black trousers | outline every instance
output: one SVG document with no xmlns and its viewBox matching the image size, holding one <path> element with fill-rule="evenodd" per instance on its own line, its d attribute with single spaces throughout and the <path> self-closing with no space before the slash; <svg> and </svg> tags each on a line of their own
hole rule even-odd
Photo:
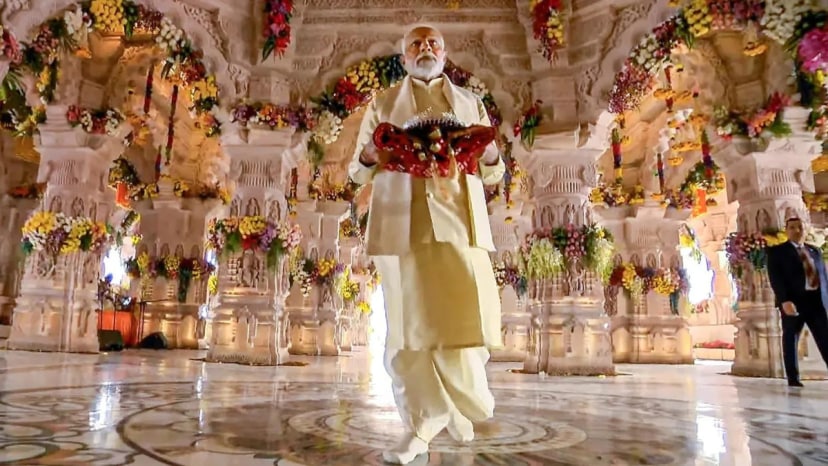
<svg viewBox="0 0 828 466">
<path fill-rule="evenodd" d="M 782 328 L 783 357 L 786 374 L 789 381 L 799 381 L 798 356 L 798 346 L 799 338 L 804 326 L 807 325 L 824 361 L 828 364 L 828 316 L 821 300 L 820 290 L 806 291 L 802 298 L 794 301 L 799 316 L 789 316 L 783 313 L 781 318 Z"/>
</svg>

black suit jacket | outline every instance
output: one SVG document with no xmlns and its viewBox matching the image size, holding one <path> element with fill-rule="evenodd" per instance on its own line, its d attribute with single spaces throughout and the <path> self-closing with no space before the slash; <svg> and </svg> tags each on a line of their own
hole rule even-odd
<svg viewBox="0 0 828 466">
<path fill-rule="evenodd" d="M 783 302 L 790 301 L 796 304 L 801 302 L 806 290 L 805 286 L 806 282 L 804 267 L 796 247 L 790 241 L 777 246 L 767 248 L 767 257 L 769 280 L 775 295 L 776 306 L 780 307 Z M 823 307 L 828 301 L 828 282 L 825 265 L 823 261 L 821 252 L 813 245 L 805 244 L 805 248 L 809 253 L 816 267 L 819 278 Z"/>
</svg>

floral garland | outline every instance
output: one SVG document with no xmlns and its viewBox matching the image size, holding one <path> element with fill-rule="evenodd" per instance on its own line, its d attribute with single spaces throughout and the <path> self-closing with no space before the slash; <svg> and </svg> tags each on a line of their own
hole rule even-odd
<svg viewBox="0 0 828 466">
<path fill-rule="evenodd" d="M 745 30 L 747 35 L 753 37 L 746 42 L 744 53 L 752 56 L 765 50 L 758 38 L 759 32 L 794 51 L 803 51 L 796 61 L 796 73 L 808 78 L 813 77 L 815 69 L 824 69 L 824 38 L 819 31 L 824 29 L 824 11 L 812 12 L 807 0 L 769 0 L 761 2 L 753 0 L 732 0 L 725 2 L 717 0 L 691 0 L 686 8 L 659 25 L 639 42 L 625 62 L 622 69 L 616 76 L 615 82 L 610 94 L 609 111 L 618 114 L 634 109 L 655 85 L 655 77 L 662 67 L 669 63 L 673 50 L 680 45 L 693 46 L 695 37 L 703 36 L 713 31 L 733 29 Z M 798 79 L 799 93 L 805 94 L 803 84 L 809 79 Z M 804 97 L 802 101 L 804 106 L 812 106 Z"/>
<path fill-rule="evenodd" d="M 119 110 L 111 108 L 93 110 L 73 105 L 68 108 L 66 115 L 67 121 L 72 127 L 76 127 L 80 126 L 83 131 L 90 134 L 99 134 L 114 135 L 118 128 L 127 119 Z"/>
<path fill-rule="evenodd" d="M 351 269 L 349 266 L 345 266 L 341 273 L 336 276 L 335 283 L 335 288 L 338 295 L 347 304 L 353 303 L 359 296 L 361 291 L 359 283 L 351 279 Z"/>
<path fill-rule="evenodd" d="M 685 224 L 680 227 L 679 236 L 679 248 L 689 250 L 691 258 L 699 263 L 705 258 L 701 250 L 695 233 L 690 227 Z"/>
<path fill-rule="evenodd" d="M 520 267 L 514 265 L 506 264 L 502 262 L 493 262 L 493 269 L 497 285 L 501 290 L 506 286 L 511 286 L 519 297 L 525 296 L 528 290 L 528 284 L 527 277 L 522 272 Z"/>
<path fill-rule="evenodd" d="M 612 237 L 608 231 L 597 225 L 578 227 L 571 225 L 550 230 L 538 230 L 528 235 L 520 246 L 518 255 L 520 268 L 528 279 L 546 279 L 553 278 L 578 263 L 582 263 L 604 279 L 608 278 L 608 274 L 611 270 L 611 263 L 613 250 Z"/>
<path fill-rule="evenodd" d="M 536 134 L 536 130 L 540 125 L 543 120 L 543 115 L 541 111 L 542 100 L 536 100 L 519 118 L 515 124 L 513 130 L 514 137 L 520 137 L 521 141 L 525 147 L 531 149 L 534 143 Z"/>
<path fill-rule="evenodd" d="M 532 0 L 530 8 L 533 22 L 532 24 L 534 38 L 539 41 L 542 54 L 546 59 L 550 61 L 554 60 L 557 50 L 564 45 L 564 27 L 561 11 L 563 7 L 563 0 Z"/>
<path fill-rule="evenodd" d="M 3 57 L 7 59 L 13 64 L 19 64 L 23 58 L 19 43 L 13 34 L 0 23 L 0 57 Z"/>
<path fill-rule="evenodd" d="M 751 234 L 736 232 L 729 234 L 725 242 L 725 249 L 730 269 L 734 276 L 739 277 L 750 268 L 757 271 L 764 270 L 767 266 L 767 261 L 766 248 L 775 246 L 783 243 L 787 241 L 787 237 L 784 232 L 778 232 L 771 231 L 764 233 L 757 233 Z"/>
<path fill-rule="evenodd" d="M 220 254 L 232 254 L 248 250 L 259 251 L 265 254 L 268 268 L 275 268 L 281 259 L 297 248 L 302 238 L 302 232 L 298 225 L 285 223 L 280 225 L 267 221 L 263 216 L 246 216 L 244 217 L 229 217 L 222 219 L 211 219 L 208 225 L 208 247 L 216 251 Z"/>
<path fill-rule="evenodd" d="M 672 314 L 678 314 L 678 306 L 680 294 L 686 294 L 689 290 L 689 282 L 684 268 L 659 268 L 643 267 L 630 263 L 625 263 L 615 267 L 610 274 L 608 285 L 614 289 L 622 288 L 636 301 L 652 291 L 660 295 L 669 297 Z"/>
<path fill-rule="evenodd" d="M 316 123 L 313 112 L 309 108 L 292 106 L 282 106 L 269 103 L 257 102 L 253 103 L 241 102 L 232 109 L 231 116 L 231 122 L 236 122 L 245 127 L 249 125 L 271 129 L 277 129 L 294 128 L 299 131 L 307 131 L 312 129 Z"/>
<path fill-rule="evenodd" d="M 21 44 L 22 61 L 12 64 L 2 86 L 7 98 L 13 92 L 14 105 L 4 105 L 1 116 L 3 120 L 12 120 L 15 126 L 26 120 L 33 111 L 26 103 L 22 87 L 19 83 L 20 73 L 27 71 L 37 76 L 37 88 L 45 105 L 53 101 L 60 71 L 59 55 L 61 50 L 68 50 L 82 56 L 91 57 L 86 42 L 86 34 L 94 29 L 106 34 L 124 35 L 128 40 L 138 33 L 155 37 L 156 44 L 166 55 L 161 71 L 161 77 L 190 89 L 191 109 L 198 117 L 200 125 L 208 137 L 216 137 L 220 132 L 220 124 L 212 113 L 219 107 L 218 92 L 214 76 L 207 73 L 202 52 L 195 49 L 183 31 L 161 13 L 128 0 L 91 0 L 68 9 L 61 18 L 51 18 L 39 26 L 33 42 Z"/>
<path fill-rule="evenodd" d="M 63 254 L 69 254 L 77 252 L 99 252 L 110 238 L 112 228 L 104 223 L 95 221 L 85 217 L 70 217 L 58 212 L 44 211 L 34 211 L 22 227 L 22 247 L 24 254 L 28 255 L 36 251 L 43 251 L 53 257 Z"/>
<path fill-rule="evenodd" d="M 806 236 L 805 242 L 813 245 L 821 251 L 823 259 L 828 259 L 828 228 L 824 228 L 822 229 L 811 229 Z"/>
<path fill-rule="evenodd" d="M 775 93 L 768 98 L 765 105 L 747 115 L 740 111 L 730 110 L 725 107 L 717 107 L 714 112 L 714 116 L 717 133 L 722 137 L 728 140 L 735 136 L 744 136 L 750 138 L 759 138 L 765 135 L 770 135 L 777 138 L 791 135 L 791 126 L 783 120 L 783 111 L 790 101 L 789 97 L 779 93 Z"/>
<path fill-rule="evenodd" d="M 803 193 L 802 198 L 807 210 L 811 212 L 828 212 L 828 194 Z"/>
<path fill-rule="evenodd" d="M 133 165 L 122 156 L 113 161 L 113 165 L 110 169 L 108 177 L 109 186 L 118 189 L 124 185 L 129 200 L 136 201 L 155 198 L 159 192 L 158 183 L 142 183 Z M 161 179 L 170 179 L 173 184 L 174 195 L 181 198 L 218 199 L 225 205 L 230 203 L 232 199 L 230 192 L 219 184 L 211 186 L 202 184 L 192 185 L 180 179 L 172 179 L 167 175 L 161 175 Z"/>
<path fill-rule="evenodd" d="M 590 200 L 593 205 L 606 207 L 609 208 L 626 205 L 634 206 L 643 204 L 645 201 L 645 191 L 643 185 L 639 184 L 630 190 L 626 190 L 621 186 L 617 184 L 607 184 L 602 182 L 590 192 Z"/>
<path fill-rule="evenodd" d="M 10 188 L 7 192 L 7 195 L 15 199 L 42 199 L 44 193 L 48 183 L 30 183 L 28 184 L 22 185 Z"/>
<path fill-rule="evenodd" d="M 716 206 L 716 201 L 711 198 L 707 198 L 708 195 L 714 195 L 726 188 L 724 175 L 715 162 L 704 160 L 696 163 L 688 173 L 675 196 L 676 202 L 682 202 L 682 206 L 686 201 L 682 201 L 682 197 L 692 199 L 692 205 L 696 206 L 703 202 L 705 206 Z M 700 192 L 705 195 L 700 197 Z M 680 207 L 677 203 L 676 207 Z"/>
<path fill-rule="evenodd" d="M 314 285 L 321 286 L 330 286 L 334 284 L 334 278 L 344 272 L 345 266 L 333 259 L 324 259 L 314 260 L 303 256 L 301 250 L 297 249 L 293 257 L 289 279 L 290 286 L 292 287 L 294 283 L 299 283 L 303 297 L 309 297 Z"/>
<path fill-rule="evenodd" d="M 370 303 L 367 303 L 369 302 L 362 300 L 364 301 L 359 301 L 356 307 L 359 312 L 363 314 L 367 315 L 371 314 L 372 309 Z"/>
<path fill-rule="evenodd" d="M 192 280 L 198 280 L 205 276 L 211 275 L 215 270 L 215 266 L 201 258 L 184 258 L 174 255 L 169 255 L 156 258 L 150 257 L 148 253 L 143 252 L 137 256 L 126 260 L 125 267 L 127 275 L 135 279 L 152 279 L 159 277 L 168 280 L 178 280 L 177 298 L 180 303 L 186 302 L 188 291 Z"/>
<path fill-rule="evenodd" d="M 329 179 L 319 178 L 309 183 L 308 189 L 309 197 L 316 200 L 335 201 L 343 201 L 352 202 L 354 199 L 360 186 L 354 183 L 350 179 L 344 184 L 332 183 Z"/>
<path fill-rule="evenodd" d="M 291 36 L 291 27 L 290 22 L 293 12 L 293 0 L 266 0 L 264 3 L 264 21 L 263 34 L 265 38 L 262 51 L 262 61 L 266 60 L 269 56 L 275 52 L 275 56 L 282 57 L 290 44 Z"/>
</svg>

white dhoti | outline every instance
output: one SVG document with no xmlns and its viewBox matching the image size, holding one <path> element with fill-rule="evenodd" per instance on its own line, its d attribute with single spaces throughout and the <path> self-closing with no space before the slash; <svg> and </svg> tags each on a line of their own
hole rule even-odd
<svg viewBox="0 0 828 466">
<path fill-rule="evenodd" d="M 499 294 L 487 251 L 479 248 L 459 246 L 447 243 L 430 242 L 416 245 L 411 252 L 403 256 L 375 256 L 374 261 L 381 276 L 388 328 L 386 347 L 385 366 L 392 380 L 395 400 L 406 428 L 428 443 L 444 428 L 482 421 L 493 416 L 494 400 L 488 388 L 485 366 L 489 358 L 487 347 L 501 347 Z"/>
</svg>

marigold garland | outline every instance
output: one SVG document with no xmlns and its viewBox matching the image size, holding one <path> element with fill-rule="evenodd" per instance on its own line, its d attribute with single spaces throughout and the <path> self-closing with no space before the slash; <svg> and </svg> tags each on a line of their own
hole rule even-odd
<svg viewBox="0 0 828 466">
<path fill-rule="evenodd" d="M 532 0 L 530 6 L 532 17 L 532 26 L 534 38 L 540 42 L 541 52 L 546 59 L 550 61 L 554 60 L 557 50 L 561 48 L 564 44 L 564 25 L 562 12 L 563 6 L 563 0 Z"/>
</svg>

